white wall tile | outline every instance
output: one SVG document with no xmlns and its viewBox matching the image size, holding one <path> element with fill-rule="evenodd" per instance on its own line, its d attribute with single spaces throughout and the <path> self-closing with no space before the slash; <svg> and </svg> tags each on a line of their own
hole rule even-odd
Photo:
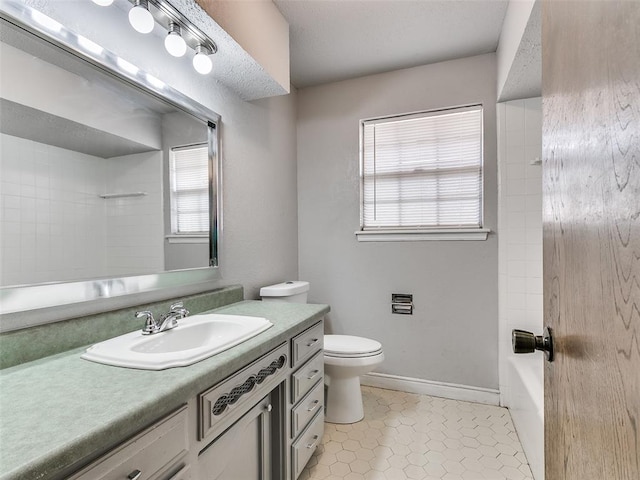
<svg viewBox="0 0 640 480">
<path fill-rule="evenodd" d="M 517 386 L 511 385 L 507 373 L 507 359 L 512 355 L 510 341 L 511 329 L 518 328 L 529 330 L 539 333 L 542 329 L 543 290 L 542 281 L 542 167 L 530 163 L 541 156 L 541 98 L 511 101 L 501 105 L 504 114 L 499 117 L 501 124 L 497 130 L 501 133 L 498 146 L 500 179 L 499 190 L 499 260 L 501 271 L 499 292 L 500 374 L 501 398 L 506 405 L 517 408 L 516 403 L 527 393 L 517 391 Z"/>
<path fill-rule="evenodd" d="M 516 130 L 524 130 L 525 126 L 524 101 L 517 100 L 516 101 L 510 102 L 505 103 L 505 114 L 506 112 L 505 121 L 505 131 L 510 132 Z"/>
<path fill-rule="evenodd" d="M 0 254 L 5 258 L 9 253 L 6 240 L 12 241 L 8 228 L 13 223 L 18 223 L 19 251 L 11 252 L 17 259 L 9 265 L 3 262 L 3 269 L 9 268 L 2 277 L 1 285 L 61 280 L 69 279 L 69 271 L 86 271 L 92 277 L 104 275 L 103 259 L 88 255 L 78 240 L 86 237 L 87 233 L 102 229 L 105 215 L 92 215 L 86 210 L 85 191 L 88 185 L 103 184 L 103 175 L 91 167 L 102 159 L 2 134 L 2 161 L 1 165 L 3 209 L 0 221 L 2 228 L 2 244 Z"/>
<path fill-rule="evenodd" d="M 2 208 L 0 254 L 7 259 L 12 248 L 18 250 L 11 253 L 15 260 L 3 262 L 2 285 L 64 280 L 130 273 L 134 273 L 136 268 L 146 272 L 155 272 L 164 269 L 162 201 L 162 163 L 158 153 L 131 156 L 135 158 L 103 159 L 2 134 L 1 176 L 2 180 L 1 190 Z M 148 246 L 140 249 L 121 252 L 117 260 L 118 265 L 111 269 L 107 268 L 109 260 L 105 250 L 107 240 L 129 247 Z M 147 197 L 108 200 L 100 199 L 97 194 L 115 190 L 149 192 Z"/>
</svg>

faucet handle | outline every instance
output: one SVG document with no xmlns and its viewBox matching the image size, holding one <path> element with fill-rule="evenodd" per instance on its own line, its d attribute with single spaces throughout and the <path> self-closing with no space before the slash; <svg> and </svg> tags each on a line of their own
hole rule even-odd
<svg viewBox="0 0 640 480">
<path fill-rule="evenodd" d="M 142 330 L 142 334 L 150 334 L 155 333 L 160 329 L 156 322 L 151 311 L 139 311 L 135 313 L 135 318 L 140 318 L 145 317 L 145 324 Z"/>
<path fill-rule="evenodd" d="M 181 314 L 183 318 L 189 315 L 190 312 L 185 308 L 183 303 L 184 302 L 181 301 L 171 304 L 170 308 L 169 313 L 174 313 Z"/>
</svg>

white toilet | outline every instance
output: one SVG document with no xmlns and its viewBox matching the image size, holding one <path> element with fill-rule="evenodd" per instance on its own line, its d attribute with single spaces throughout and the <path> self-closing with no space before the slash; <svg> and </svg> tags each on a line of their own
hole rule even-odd
<svg viewBox="0 0 640 480">
<path fill-rule="evenodd" d="M 328 385 L 325 420 L 331 423 L 354 423 L 363 419 L 364 414 L 359 377 L 375 369 L 385 359 L 381 344 L 375 340 L 349 335 L 324 335 L 324 362 L 325 374 Z M 310 283 L 302 281 L 292 281 L 261 288 L 260 293 L 263 301 L 280 301 L 296 303 L 306 303 Z"/>
</svg>

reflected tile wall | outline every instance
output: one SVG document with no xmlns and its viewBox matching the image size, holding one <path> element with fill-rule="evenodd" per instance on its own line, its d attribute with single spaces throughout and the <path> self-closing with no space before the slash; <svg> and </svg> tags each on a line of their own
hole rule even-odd
<svg viewBox="0 0 640 480">
<path fill-rule="evenodd" d="M 0 267 L 0 285 L 48 282 L 107 275 L 105 259 L 100 252 L 104 251 L 105 240 L 104 204 L 97 194 L 105 189 L 105 168 L 103 159 L 3 134 L 1 138 L 0 163 Z"/>
<path fill-rule="evenodd" d="M 0 286 L 136 274 L 153 273 L 164 270 L 162 195 L 162 152 L 156 152 L 106 159 L 2 134 L 0 138 Z M 131 192 L 144 191 L 147 196 L 121 199 L 101 199 L 98 194 Z"/>
</svg>

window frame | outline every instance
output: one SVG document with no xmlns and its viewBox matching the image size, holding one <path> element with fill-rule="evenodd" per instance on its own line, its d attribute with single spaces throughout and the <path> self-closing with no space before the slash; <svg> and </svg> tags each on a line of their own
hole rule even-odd
<svg viewBox="0 0 640 480">
<path fill-rule="evenodd" d="M 375 117 L 359 120 L 359 179 L 360 197 L 359 201 L 360 217 L 359 230 L 355 232 L 358 241 L 364 242 L 379 241 L 410 241 L 433 240 L 485 240 L 491 230 L 485 227 L 484 220 L 485 190 L 484 133 L 484 107 L 482 103 L 457 106 Z M 456 227 L 442 226 L 408 227 L 398 226 L 366 226 L 364 217 L 365 205 L 365 126 L 377 123 L 385 123 L 391 120 L 407 120 L 413 118 L 433 117 L 454 111 L 479 108 L 481 116 L 480 177 L 480 210 L 479 227 L 454 226 Z"/>
<path fill-rule="evenodd" d="M 204 230 L 180 232 L 178 231 L 178 214 L 176 206 L 177 199 L 175 195 L 177 191 L 174 185 L 176 169 L 174 168 L 175 158 L 175 152 L 189 150 L 201 149 L 206 150 L 207 180 L 207 185 L 202 190 L 207 192 L 207 198 L 210 194 L 211 178 L 211 154 L 209 142 L 208 141 L 192 144 L 171 146 L 169 149 L 169 188 L 170 213 L 170 234 L 168 237 L 170 243 L 199 243 L 198 238 L 208 239 L 210 227 L 211 206 L 207 204 L 207 226 Z M 208 197 L 206 202 L 209 203 Z M 181 241 L 176 239 L 183 239 Z"/>
</svg>

